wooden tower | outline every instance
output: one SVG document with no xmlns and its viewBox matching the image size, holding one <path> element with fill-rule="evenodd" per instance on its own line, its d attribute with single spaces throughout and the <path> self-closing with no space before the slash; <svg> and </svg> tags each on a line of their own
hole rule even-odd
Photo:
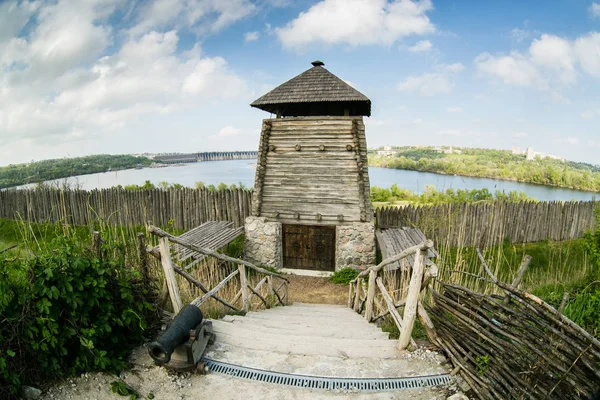
<svg viewBox="0 0 600 400">
<path fill-rule="evenodd" d="M 251 106 L 270 112 L 277 117 L 263 120 L 258 156 L 251 217 L 246 220 L 246 257 L 255 262 L 279 268 L 306 269 L 331 271 L 345 267 L 362 268 L 375 263 L 375 240 L 367 162 L 367 149 L 363 116 L 370 116 L 371 102 L 367 97 L 327 70 L 322 62 L 314 61 L 313 67 L 279 86 L 253 102 Z"/>
</svg>

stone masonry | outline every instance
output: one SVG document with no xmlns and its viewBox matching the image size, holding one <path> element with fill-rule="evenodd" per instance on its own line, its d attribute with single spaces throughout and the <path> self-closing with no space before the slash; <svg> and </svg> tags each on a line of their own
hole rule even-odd
<svg viewBox="0 0 600 400">
<path fill-rule="evenodd" d="M 282 258 L 282 224 L 278 222 L 267 222 L 264 217 L 251 217 L 245 219 L 245 259 L 248 261 L 257 265 L 265 265 L 276 268 L 281 268 L 283 263 Z"/>
<path fill-rule="evenodd" d="M 375 229 L 373 222 L 355 223 L 351 225 L 336 226 L 336 271 L 346 267 L 354 268 L 361 270 L 375 264 L 376 260 L 375 235 Z"/>
</svg>

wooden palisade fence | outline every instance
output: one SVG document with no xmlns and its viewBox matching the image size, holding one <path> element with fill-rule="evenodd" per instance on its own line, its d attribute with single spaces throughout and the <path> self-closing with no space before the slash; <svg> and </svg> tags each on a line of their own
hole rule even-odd
<svg viewBox="0 0 600 400">
<path fill-rule="evenodd" d="M 119 188 L 86 191 L 82 190 L 63 190 L 51 188 L 42 188 L 31 190 L 10 190 L 0 191 L 0 218 L 14 219 L 19 218 L 34 222 L 65 222 L 75 225 L 86 225 L 99 218 L 116 225 L 145 225 L 149 221 L 156 226 L 166 226 L 172 223 L 177 229 L 189 230 L 208 221 L 231 221 L 236 226 L 243 226 L 245 218 L 251 214 L 252 191 L 242 189 L 211 191 L 204 189 L 193 189 L 189 188 L 175 189 L 126 190 Z"/>
<path fill-rule="evenodd" d="M 75 225 L 87 225 L 94 220 L 101 219 L 115 225 L 144 225 L 149 222 L 158 226 L 167 226 L 170 222 L 178 229 L 188 230 L 208 221 L 232 221 L 236 227 L 243 226 L 245 218 L 252 213 L 252 191 L 239 189 L 214 191 L 187 188 L 166 190 L 158 189 L 132 191 L 116 188 L 88 191 L 47 188 L 28 190 L 0 190 L 0 218 L 15 219 L 20 218 L 34 222 L 65 222 Z M 594 202 L 495 202 L 483 203 L 446 204 L 431 206 L 409 206 L 401 208 L 378 208 L 375 213 L 378 227 L 418 227 L 439 245 L 459 246 L 463 245 L 485 247 L 500 243 L 508 237 L 514 243 L 524 243 L 542 241 L 547 239 L 559 241 L 581 238 L 586 231 L 595 227 L 594 209 L 598 203 Z"/>
<path fill-rule="evenodd" d="M 600 390 L 600 341 L 561 313 L 567 299 L 566 295 L 558 310 L 535 296 L 518 289 L 518 285 L 526 270 L 530 257 L 526 256 L 513 283 L 509 285 L 496 279 L 479 253 L 484 268 L 489 278 L 478 277 L 486 284 L 492 285 L 503 295 L 485 295 L 457 285 L 436 281 L 440 291 L 432 290 L 433 305 L 426 307 L 437 330 L 437 343 L 447 354 L 456 368 L 480 399 L 592 399 Z"/>
<path fill-rule="evenodd" d="M 227 256 L 211 249 L 203 248 L 176 237 L 154 226 L 148 228 L 150 233 L 159 237 L 160 241 L 159 251 L 152 247 L 148 247 L 147 251 L 161 261 L 165 275 L 165 280 L 174 313 L 178 313 L 182 307 L 182 302 L 178 284 L 174 274 L 178 274 L 194 286 L 204 293 L 189 303 L 199 308 L 209 300 L 213 299 L 234 312 L 249 311 L 253 308 L 270 308 L 276 305 L 285 306 L 288 301 L 288 280 L 285 276 L 266 270 L 246 261 Z M 213 259 L 217 261 L 217 271 L 210 273 L 212 282 L 201 282 L 198 278 L 198 269 L 202 269 L 207 263 L 194 264 L 194 269 L 190 269 L 177 265 L 171 256 L 170 242 L 176 244 L 198 254 L 205 256 L 207 260 Z M 218 293 L 227 287 L 234 288 L 227 293 L 235 293 L 231 299 L 225 299 Z M 253 295 L 258 300 L 258 304 L 253 304 Z M 214 279 L 215 276 L 224 277 L 224 278 Z M 241 305 L 235 305 L 241 301 Z"/>
<path fill-rule="evenodd" d="M 451 247 L 464 246 L 474 246 L 487 247 L 502 243 L 508 237 L 512 243 L 527 243 L 548 240 L 561 241 L 581 238 L 586 231 L 595 228 L 594 212 L 597 202 L 562 202 L 558 201 L 544 202 L 535 202 L 527 201 L 516 203 L 499 201 L 491 203 L 453 203 L 429 206 L 408 206 L 401 208 L 390 207 L 378 208 L 375 213 L 378 226 L 382 228 L 397 227 L 418 227 L 429 238 L 439 245 L 443 244 Z"/>
<path fill-rule="evenodd" d="M 379 264 L 362 271 L 354 280 L 350 282 L 349 289 L 348 307 L 359 313 L 364 312 L 364 316 L 367 321 L 371 322 L 390 314 L 400 333 L 398 348 L 403 350 L 410 346 L 416 347 L 411 337 L 416 316 L 418 316 L 431 342 L 437 344 L 436 333 L 431 321 L 419 299 L 421 291 L 425 289 L 433 277 L 437 276 L 437 267 L 432 263 L 426 267 L 427 251 L 434 246 L 430 239 L 422 243 L 404 250 L 400 253 L 383 261 Z M 395 273 L 404 273 L 408 271 L 386 270 L 385 267 L 414 254 L 414 266 L 409 267 L 410 281 L 407 288 L 401 288 L 399 292 L 390 294 L 388 289 L 391 285 L 387 284 L 385 275 L 392 276 L 395 280 Z M 402 318 L 397 309 L 404 306 L 404 314 Z M 368 275 L 368 285 L 364 280 Z"/>
</svg>

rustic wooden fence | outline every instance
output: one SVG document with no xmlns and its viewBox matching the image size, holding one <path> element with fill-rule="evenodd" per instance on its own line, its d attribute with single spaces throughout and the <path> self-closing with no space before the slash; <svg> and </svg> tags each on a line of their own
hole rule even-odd
<svg viewBox="0 0 600 400">
<path fill-rule="evenodd" d="M 132 191 L 115 188 L 89 191 L 44 188 L 31 190 L 12 190 L 0 191 L 0 218 L 14 219 L 19 218 L 36 222 L 54 222 L 63 221 L 75 225 L 86 225 L 97 219 L 102 219 L 112 224 L 123 225 L 143 225 L 150 223 L 159 226 L 167 226 L 171 220 L 176 228 L 189 230 L 207 221 L 231 221 L 236 226 L 243 226 L 245 218 L 250 215 L 252 192 L 247 190 L 230 190 L 210 191 L 206 189 L 175 189 L 165 190 L 157 189 Z"/>
<path fill-rule="evenodd" d="M 115 188 L 89 191 L 44 188 L 28 190 L 10 190 L 0 191 L 0 218 L 22 218 L 26 220 L 40 222 L 54 222 L 63 221 L 77 225 L 86 225 L 99 218 L 118 225 L 144 225 L 149 222 L 157 226 L 167 226 L 171 220 L 176 228 L 189 230 L 207 221 L 232 221 L 235 226 L 243 226 L 245 218 L 250 215 L 252 207 L 252 192 L 247 190 L 232 190 L 210 191 L 206 189 L 158 189 L 131 191 Z M 548 239 L 559 241 L 580 238 L 587 230 L 595 227 L 594 209 L 598 202 L 522 202 L 518 203 L 497 202 L 493 203 L 479 203 L 447 204 L 432 206 L 409 206 L 401 208 L 380 208 L 375 211 L 378 227 L 417 227 L 438 245 L 458 246 L 463 245 L 484 247 L 500 243 L 508 237 L 514 243 L 524 243 L 542 241 Z"/>
<path fill-rule="evenodd" d="M 436 329 L 437 342 L 450 358 L 456 369 L 469 384 L 479 399 L 489 399 L 596 399 L 600 389 L 600 341 L 562 313 L 568 298 L 566 294 L 558 310 L 532 294 L 521 291 L 518 286 L 526 271 L 531 257 L 525 257 L 511 285 L 504 283 L 496 278 L 478 250 L 487 277 L 476 277 L 486 286 L 491 286 L 498 294 L 486 295 L 487 290 L 473 291 L 464 287 L 437 281 L 438 291 L 432 290 L 433 300 L 431 305 L 425 306 Z"/>
<path fill-rule="evenodd" d="M 379 227 L 417 227 L 422 230 L 426 237 L 433 239 L 437 245 L 444 244 L 452 247 L 461 246 L 491 246 L 501 243 L 508 238 L 513 243 L 524 243 L 537 242 L 549 239 L 559 241 L 581 238 L 586 231 L 595 227 L 594 209 L 599 202 L 526 202 L 512 203 L 508 202 L 445 204 L 432 206 L 409 206 L 401 208 L 380 208 L 376 210 L 376 219 Z"/>
</svg>

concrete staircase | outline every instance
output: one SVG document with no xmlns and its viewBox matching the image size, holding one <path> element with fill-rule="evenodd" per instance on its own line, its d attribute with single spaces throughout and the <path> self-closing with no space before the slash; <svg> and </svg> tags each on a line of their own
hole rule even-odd
<svg viewBox="0 0 600 400">
<path fill-rule="evenodd" d="M 441 364 L 445 358 L 433 352 L 427 352 L 428 357 L 420 359 L 413 354 L 397 351 L 397 340 L 390 340 L 387 334 L 345 306 L 295 303 L 294 305 L 257 312 L 250 312 L 243 316 L 227 316 L 221 320 L 213 320 L 213 329 L 217 337 L 215 345 L 205 354 L 208 358 L 243 366 L 278 372 L 335 377 L 374 378 L 399 377 L 439 374 L 449 372 Z"/>
</svg>

